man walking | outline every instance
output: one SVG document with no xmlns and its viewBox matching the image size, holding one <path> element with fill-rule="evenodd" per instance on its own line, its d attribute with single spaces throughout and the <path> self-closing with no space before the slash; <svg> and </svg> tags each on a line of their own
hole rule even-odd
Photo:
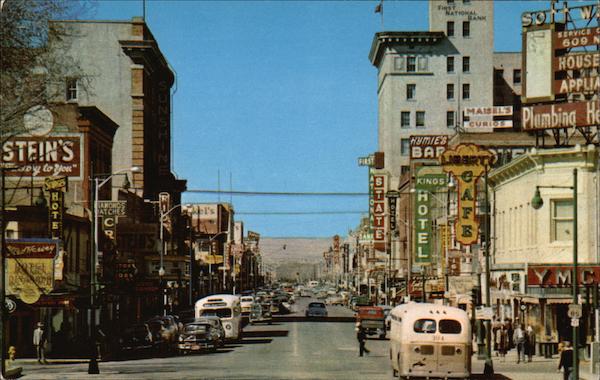
<svg viewBox="0 0 600 380">
<path fill-rule="evenodd" d="M 43 364 L 41 363 L 47 364 L 45 356 L 45 346 L 47 338 L 46 333 L 44 329 L 44 325 L 42 322 L 38 322 L 37 327 L 33 333 L 33 345 L 35 346 L 36 350 L 37 357 L 38 363 Z"/>
<path fill-rule="evenodd" d="M 523 328 L 523 324 L 518 324 L 515 330 L 514 329 L 513 339 L 517 347 L 517 365 L 521 360 L 525 361 L 525 352 L 526 338 L 526 334 Z"/>
<path fill-rule="evenodd" d="M 359 356 L 363 357 L 364 352 L 368 354 L 370 352 L 365 346 L 366 334 L 360 323 L 357 323 L 357 330 L 358 328 L 357 335 L 357 339 L 359 343 Z"/>
<path fill-rule="evenodd" d="M 532 362 L 532 357 L 535 353 L 536 343 L 536 336 L 535 331 L 531 325 L 528 325 L 526 331 L 527 353 L 528 358 L 528 362 Z"/>
<path fill-rule="evenodd" d="M 558 368 L 559 372 L 563 367 L 563 380 L 570 380 L 570 376 L 573 369 L 573 349 L 569 341 L 564 341 L 564 348 L 561 353 Z"/>
</svg>

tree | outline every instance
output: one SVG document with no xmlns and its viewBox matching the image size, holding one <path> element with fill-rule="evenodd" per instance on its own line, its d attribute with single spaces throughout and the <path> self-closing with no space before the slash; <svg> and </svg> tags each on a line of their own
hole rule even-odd
<svg viewBox="0 0 600 380">
<path fill-rule="evenodd" d="M 51 22 L 60 19 L 73 19 L 87 12 L 90 7 L 89 3 L 69 0 L 1 0 L 0 19 L 0 96 L 0 140 L 2 144 L 16 134 L 24 132 L 24 117 L 29 114 L 36 117 L 30 110 L 43 107 L 50 108 L 51 104 L 59 99 L 64 100 L 66 78 L 76 76 L 81 72 L 75 59 L 55 52 L 62 50 L 70 39 L 65 38 L 70 32 L 67 26 Z"/>
</svg>

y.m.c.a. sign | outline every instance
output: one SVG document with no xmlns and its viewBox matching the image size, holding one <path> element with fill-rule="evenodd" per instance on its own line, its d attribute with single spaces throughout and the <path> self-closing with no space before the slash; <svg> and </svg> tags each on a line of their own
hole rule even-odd
<svg viewBox="0 0 600 380">
<path fill-rule="evenodd" d="M 570 265 L 528 265 L 528 276 L 527 280 L 528 286 L 541 287 L 570 287 L 573 282 L 573 267 Z M 578 285 L 600 284 L 600 265 L 579 265 L 577 272 L 577 281 Z"/>
</svg>

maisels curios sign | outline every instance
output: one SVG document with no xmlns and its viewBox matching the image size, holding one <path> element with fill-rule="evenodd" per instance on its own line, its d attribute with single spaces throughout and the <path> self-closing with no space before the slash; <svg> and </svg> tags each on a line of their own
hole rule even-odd
<svg viewBox="0 0 600 380">
<path fill-rule="evenodd" d="M 470 245 L 478 242 L 479 228 L 479 221 L 477 215 L 476 200 L 477 202 L 477 181 L 491 166 L 495 160 L 494 154 L 473 144 L 460 144 L 453 150 L 447 150 L 441 155 L 440 162 L 444 171 L 451 174 L 457 180 L 458 204 L 458 215 L 455 221 L 456 241 L 464 245 Z"/>
</svg>

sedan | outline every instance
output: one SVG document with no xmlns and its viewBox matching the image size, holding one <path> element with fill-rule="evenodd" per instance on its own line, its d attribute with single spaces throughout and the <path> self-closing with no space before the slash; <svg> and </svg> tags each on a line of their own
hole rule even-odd
<svg viewBox="0 0 600 380">
<path fill-rule="evenodd" d="M 307 317 L 327 317 L 328 313 L 326 307 L 326 305 L 322 302 L 311 302 L 306 310 L 305 315 Z"/>
<path fill-rule="evenodd" d="M 213 328 L 213 325 L 209 323 L 203 323 L 193 322 L 185 325 L 182 332 L 179 336 L 178 341 L 178 348 L 180 352 L 184 354 L 191 351 L 199 351 L 203 349 L 208 349 L 215 351 L 220 345 L 220 338 L 217 329 Z"/>
</svg>

